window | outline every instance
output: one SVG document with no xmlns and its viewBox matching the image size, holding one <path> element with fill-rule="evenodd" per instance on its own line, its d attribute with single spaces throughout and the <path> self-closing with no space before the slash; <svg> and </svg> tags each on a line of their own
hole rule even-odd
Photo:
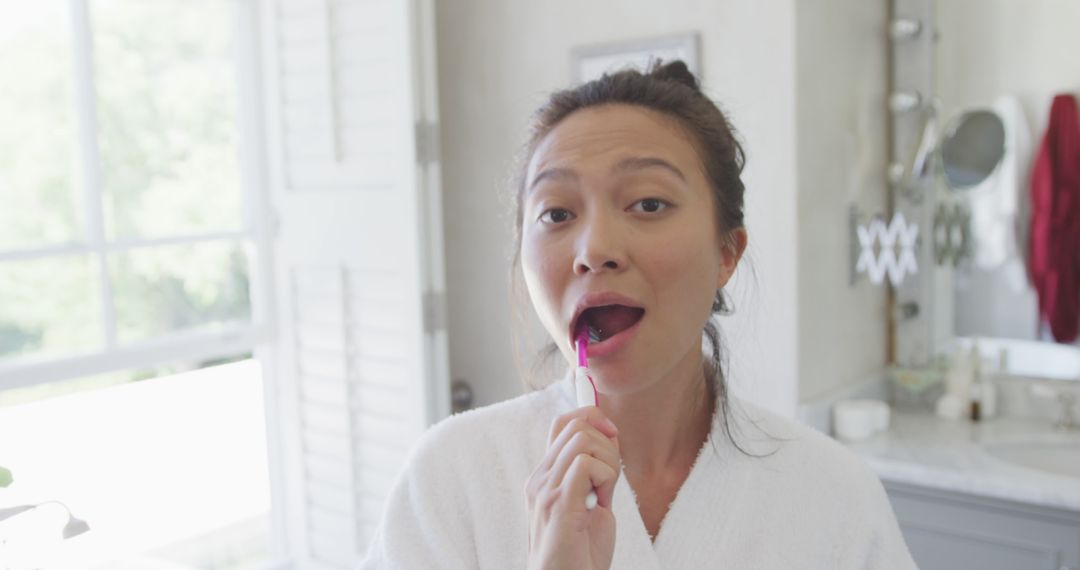
<svg viewBox="0 0 1080 570">
<path fill-rule="evenodd" d="M 40 2 L 0 1 L 4 15 L 0 23 L 0 189 L 0 389 L 186 358 L 207 358 L 250 350 L 257 338 L 250 284 L 254 254 L 241 141 L 240 24 L 241 2 L 224 0 L 55 0 Z"/>
<path fill-rule="evenodd" d="M 265 559 L 269 551 L 269 502 L 262 372 L 250 355 L 262 336 L 259 301 L 251 294 L 261 251 L 255 237 L 257 183 L 251 110 L 255 17 L 255 0 L 0 0 L 0 465 L 13 471 L 15 483 L 0 490 L 0 509 L 25 504 L 45 504 L 0 521 L 0 559 L 17 567 L 115 567 L 120 558 L 131 567 L 233 568 Z M 66 517 L 56 500 L 89 523 L 91 531 L 64 541 L 56 535 Z"/>
</svg>

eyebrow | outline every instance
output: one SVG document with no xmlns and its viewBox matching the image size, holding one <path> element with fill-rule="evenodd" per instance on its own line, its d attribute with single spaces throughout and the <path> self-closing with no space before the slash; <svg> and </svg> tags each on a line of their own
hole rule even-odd
<svg viewBox="0 0 1080 570">
<path fill-rule="evenodd" d="M 668 170 L 684 182 L 686 182 L 686 177 L 681 170 L 669 162 L 663 159 L 655 157 L 634 157 L 621 160 L 613 169 L 618 172 L 632 172 L 645 169 L 658 167 Z"/>
<path fill-rule="evenodd" d="M 535 177 L 529 187 L 530 192 L 541 182 L 548 179 L 555 180 L 574 181 L 578 179 L 578 176 L 572 170 L 564 168 L 550 168 L 543 171 Z"/>
<path fill-rule="evenodd" d="M 655 157 L 631 157 L 620 161 L 612 168 L 613 172 L 622 173 L 627 173 L 652 168 L 661 168 L 667 170 L 686 183 L 686 177 L 681 170 L 666 160 Z M 542 181 L 550 179 L 555 180 L 574 181 L 578 179 L 577 174 L 572 170 L 564 168 L 550 168 L 543 171 L 535 177 L 529 187 L 529 192 L 533 189 Z"/>
</svg>

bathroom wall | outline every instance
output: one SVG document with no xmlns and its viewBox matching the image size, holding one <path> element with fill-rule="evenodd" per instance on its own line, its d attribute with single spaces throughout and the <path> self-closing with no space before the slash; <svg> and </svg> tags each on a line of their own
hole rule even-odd
<svg viewBox="0 0 1080 570">
<path fill-rule="evenodd" d="M 462 0 L 438 3 L 437 33 L 444 185 L 451 375 L 471 382 L 480 405 L 520 394 L 523 388 L 511 349 L 508 274 L 512 234 L 508 180 L 515 155 L 523 141 L 528 117 L 550 91 L 568 85 L 571 77 L 570 50 L 577 46 L 694 31 L 702 33 L 702 61 L 706 88 L 728 111 L 745 140 L 749 156 L 747 171 L 747 220 L 750 236 L 749 264 L 737 276 L 733 294 L 738 313 L 722 321 L 731 357 L 731 382 L 737 392 L 784 413 L 793 414 L 797 398 L 796 291 L 796 181 L 795 144 L 794 1 L 736 1 L 676 0 L 662 3 L 639 0 L 508 2 L 501 0 Z"/>
<path fill-rule="evenodd" d="M 845 0 L 803 0 L 797 3 L 797 122 L 798 272 L 799 400 L 815 399 L 872 376 L 881 371 L 886 356 L 885 287 L 872 285 L 865 276 L 850 284 L 849 205 L 855 205 L 866 215 L 885 211 L 885 41 L 886 3 Z"/>
</svg>

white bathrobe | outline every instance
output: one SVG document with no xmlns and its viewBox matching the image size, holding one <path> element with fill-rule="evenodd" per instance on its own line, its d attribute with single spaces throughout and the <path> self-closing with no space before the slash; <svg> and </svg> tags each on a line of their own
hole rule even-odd
<svg viewBox="0 0 1080 570">
<path fill-rule="evenodd" d="M 761 458 L 744 455 L 727 440 L 717 413 L 709 438 L 664 518 L 653 543 L 639 514 L 633 489 L 622 474 L 615 487 L 612 507 L 617 527 L 612 570 L 707 569 L 848 569 L 915 568 L 880 481 L 856 455 L 821 433 L 733 398 L 732 403 L 736 442 Z M 432 427 L 415 447 L 390 496 L 362 569 L 526 569 L 529 532 L 524 485 L 544 454 L 552 418 L 576 407 L 570 377 L 541 390 L 518 398 L 453 416 Z"/>
</svg>

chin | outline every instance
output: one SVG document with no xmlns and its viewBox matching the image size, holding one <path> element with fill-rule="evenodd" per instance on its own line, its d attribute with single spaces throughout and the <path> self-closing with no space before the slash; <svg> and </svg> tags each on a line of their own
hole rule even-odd
<svg viewBox="0 0 1080 570">
<path fill-rule="evenodd" d="M 627 364 L 613 364 L 609 366 L 597 363 L 589 368 L 597 384 L 597 388 L 602 394 L 611 395 L 624 395 L 634 393 L 651 384 L 647 375 L 643 375 L 640 369 Z"/>
</svg>

